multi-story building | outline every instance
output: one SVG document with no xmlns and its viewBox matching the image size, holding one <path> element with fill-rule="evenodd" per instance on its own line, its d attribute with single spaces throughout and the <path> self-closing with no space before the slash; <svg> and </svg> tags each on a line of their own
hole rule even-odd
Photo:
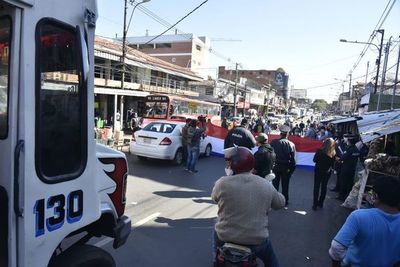
<svg viewBox="0 0 400 267">
<path fill-rule="evenodd" d="M 198 37 L 193 34 L 175 34 L 171 35 L 163 35 L 154 39 L 156 36 L 127 37 L 127 42 L 129 46 L 149 55 L 165 61 L 191 70 L 192 71 L 197 73 L 205 79 L 207 78 L 208 72 L 210 48 L 210 39 L 206 37 Z"/>
<path fill-rule="evenodd" d="M 288 75 L 282 69 L 274 70 L 266 70 L 262 69 L 258 70 L 237 70 L 237 74 L 235 69 L 228 69 L 224 66 L 220 66 L 218 70 L 218 77 L 224 79 L 228 80 L 235 81 L 236 77 L 241 78 L 245 78 L 259 84 L 259 86 L 266 86 L 275 89 L 277 92 L 277 94 L 282 96 L 286 99 L 289 99 L 288 79 Z"/>
<path fill-rule="evenodd" d="M 264 113 L 267 111 L 274 111 L 280 113 L 285 111 L 289 99 L 288 80 L 288 76 L 282 69 L 274 70 L 240 70 L 232 69 L 228 69 L 224 66 L 220 66 L 218 70 L 218 78 L 235 82 L 236 78 L 238 82 L 245 80 L 246 85 L 258 90 L 260 93 L 253 92 L 254 97 L 249 99 L 251 104 L 248 104 L 260 112 Z M 261 98 L 264 102 L 264 104 L 259 103 Z"/>
<path fill-rule="evenodd" d="M 188 84 L 193 81 L 202 81 L 203 79 L 195 73 L 187 69 L 164 61 L 131 48 L 127 48 L 125 63 L 125 78 L 122 88 L 122 44 L 117 41 L 100 37 L 96 37 L 95 42 L 95 105 L 95 116 L 101 118 L 106 121 L 106 124 L 120 128 L 124 128 L 124 123 L 127 117 L 128 111 L 133 110 L 139 113 L 143 112 L 144 106 L 144 97 L 151 93 L 156 93 L 173 94 L 191 97 L 198 97 L 199 94 Z M 115 117 L 120 118 L 118 125 L 113 121 Z"/>
</svg>

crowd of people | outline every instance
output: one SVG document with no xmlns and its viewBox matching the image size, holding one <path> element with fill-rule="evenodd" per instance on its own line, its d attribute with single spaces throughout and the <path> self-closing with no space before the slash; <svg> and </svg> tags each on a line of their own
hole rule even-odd
<svg viewBox="0 0 400 267">
<path fill-rule="evenodd" d="M 280 138 L 268 142 L 268 136 L 264 131 L 257 127 L 261 122 L 251 126 L 247 120 L 243 119 L 240 125 L 230 130 L 224 142 L 226 166 L 225 170 L 226 174 L 217 181 L 212 192 L 212 198 L 218 205 L 218 215 L 214 236 L 214 253 L 227 241 L 248 246 L 263 262 L 265 266 L 280 266 L 269 239 L 268 224 L 268 215 L 271 209 L 281 209 L 289 204 L 289 181 L 296 167 L 296 149 L 294 144 L 288 140 L 288 135 L 297 132 L 302 136 L 323 141 L 321 148 L 315 154 L 314 184 L 312 209 L 316 210 L 323 207 L 327 191 L 327 184 L 332 173 L 337 173 L 336 187 L 331 189 L 339 193 L 337 199 L 343 201 L 349 194 L 353 186 L 356 167 L 362 155 L 362 149 L 356 144 L 360 142 L 359 136 L 349 133 L 343 135 L 336 133 L 332 126 L 320 127 L 313 123 L 299 127 L 286 125 L 280 127 Z M 400 231 L 400 180 L 392 177 L 381 177 L 374 186 L 375 198 L 375 208 L 353 212 L 333 240 L 329 252 L 332 259 L 332 266 L 366 266 L 387 267 L 400 266 Z M 254 146 L 259 146 L 254 156 L 251 151 Z M 282 195 L 278 190 L 282 183 Z"/>
<path fill-rule="evenodd" d="M 325 125 L 309 119 L 306 121 L 302 120 L 299 122 L 295 123 L 291 120 L 287 119 L 283 124 L 289 127 L 289 135 L 291 135 L 308 138 L 310 139 L 323 141 L 328 138 L 336 136 L 336 131 L 334 125 L 332 124 Z M 279 124 L 270 122 L 272 121 L 260 115 L 260 116 L 252 115 L 254 116 L 242 118 L 246 121 L 246 126 L 249 131 L 255 135 L 262 133 L 269 134 L 273 133 L 273 130 L 279 128 Z M 233 128 L 235 128 L 241 124 L 234 120 L 230 122 L 224 117 L 221 122 L 221 127 L 230 130 Z"/>
</svg>

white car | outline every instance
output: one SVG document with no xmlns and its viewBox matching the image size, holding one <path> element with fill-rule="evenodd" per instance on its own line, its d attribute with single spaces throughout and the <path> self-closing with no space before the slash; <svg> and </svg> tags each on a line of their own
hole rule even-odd
<svg viewBox="0 0 400 267">
<path fill-rule="evenodd" d="M 183 162 L 182 138 L 181 133 L 182 128 L 185 124 L 184 122 L 166 121 L 154 121 L 145 126 L 144 128 L 134 133 L 134 138 L 130 144 L 130 153 L 137 156 L 141 160 L 149 158 L 172 160 L 174 164 L 179 165 Z M 201 139 L 200 148 L 200 153 L 207 157 L 211 155 L 212 149 L 210 138 L 204 135 Z"/>
</svg>

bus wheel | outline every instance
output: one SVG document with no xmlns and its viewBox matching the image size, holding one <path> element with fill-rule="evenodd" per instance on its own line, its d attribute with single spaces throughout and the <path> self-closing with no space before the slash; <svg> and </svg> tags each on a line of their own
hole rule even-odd
<svg viewBox="0 0 400 267">
<path fill-rule="evenodd" d="M 212 147 L 211 144 L 208 144 L 206 147 L 204 155 L 205 157 L 209 157 L 210 156 L 212 151 Z"/>
<path fill-rule="evenodd" d="M 183 152 L 181 148 L 180 147 L 177 151 L 173 160 L 173 164 L 176 165 L 181 165 L 183 161 Z"/>
<path fill-rule="evenodd" d="M 79 245 L 67 250 L 54 258 L 49 262 L 49 267 L 101 267 L 115 267 L 116 265 L 111 255 L 106 251 L 102 249 L 95 246 L 84 244 L 86 245 Z"/>
</svg>

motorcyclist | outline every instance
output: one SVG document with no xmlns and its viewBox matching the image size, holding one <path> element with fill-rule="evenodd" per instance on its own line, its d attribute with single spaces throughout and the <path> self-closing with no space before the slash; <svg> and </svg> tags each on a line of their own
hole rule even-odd
<svg viewBox="0 0 400 267">
<path fill-rule="evenodd" d="M 218 216 L 214 233 L 214 252 L 226 242 L 247 246 L 263 261 L 265 266 L 279 266 L 278 262 L 269 239 L 268 224 L 268 214 L 271 208 L 276 210 L 284 207 L 285 203 L 285 198 L 272 185 L 264 179 L 251 173 L 254 166 L 255 159 L 251 151 L 245 147 L 232 147 L 224 150 L 226 165 L 225 171 L 227 175 L 222 177 L 216 182 L 211 195 L 212 199 L 218 204 Z"/>
<path fill-rule="evenodd" d="M 235 146 L 243 146 L 248 148 L 249 149 L 253 149 L 251 148 L 255 147 L 256 143 L 255 139 L 251 132 L 246 128 L 248 122 L 246 118 L 243 118 L 241 122 L 240 126 L 234 128 L 229 131 L 224 141 L 224 149 Z"/>
</svg>

